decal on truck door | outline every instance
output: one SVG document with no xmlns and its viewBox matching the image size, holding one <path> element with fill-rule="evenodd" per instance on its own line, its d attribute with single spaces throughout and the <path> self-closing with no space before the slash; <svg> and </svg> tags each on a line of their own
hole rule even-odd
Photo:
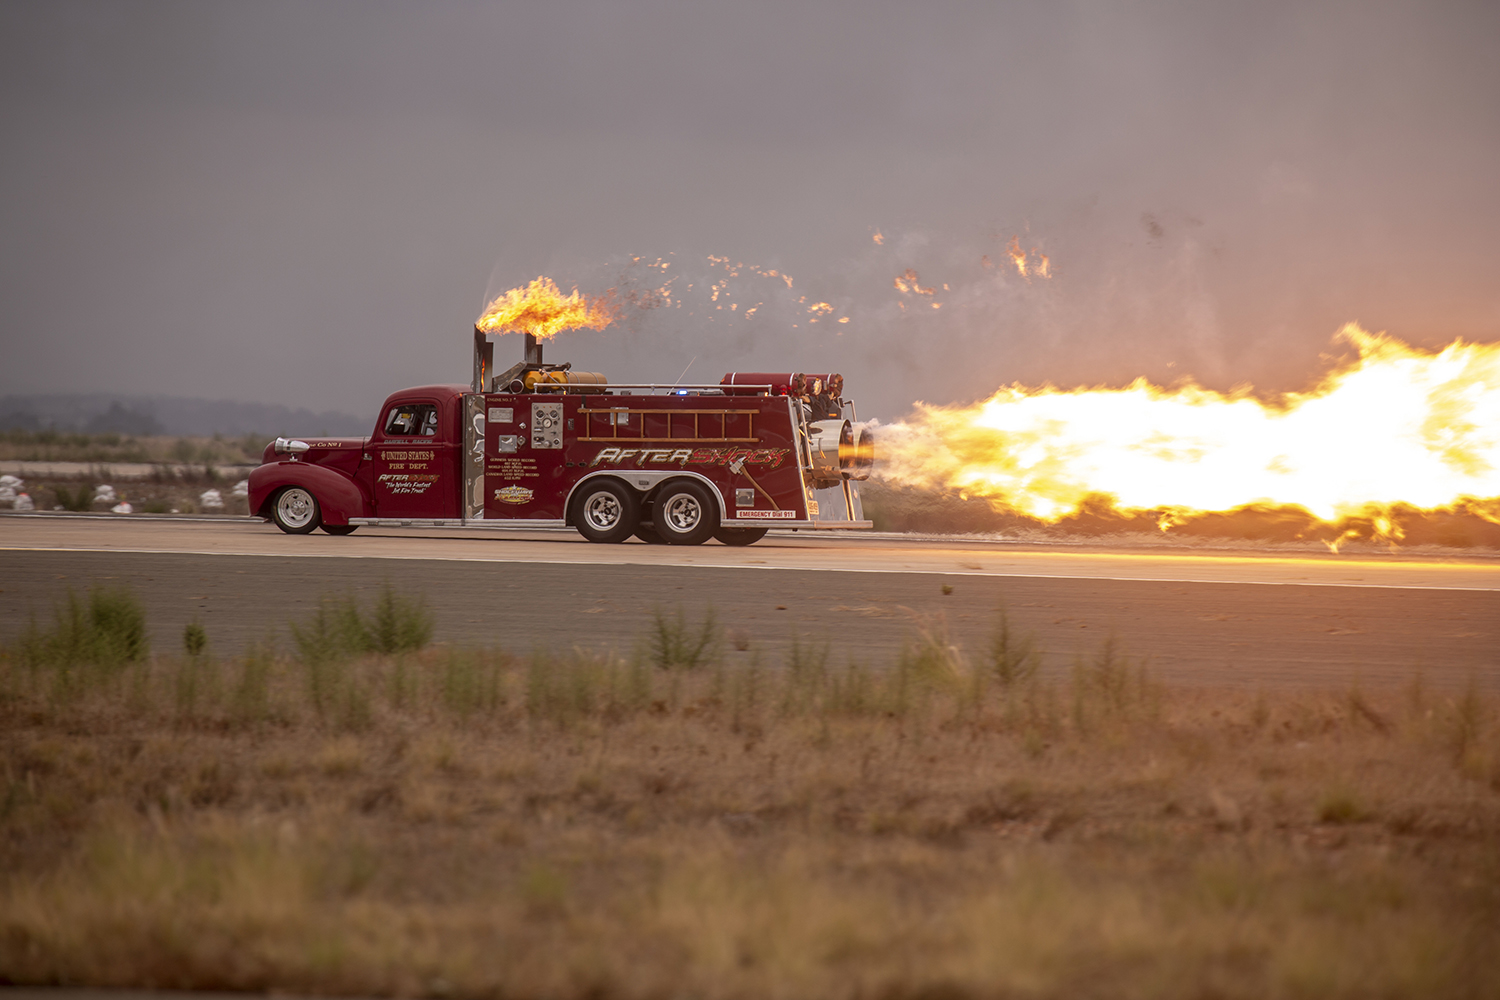
<svg viewBox="0 0 1500 1000">
<path fill-rule="evenodd" d="M 427 492 L 438 480 L 438 476 L 429 474 L 415 475 L 391 474 L 387 473 L 378 477 L 377 481 L 386 487 L 387 491 L 392 494 L 421 494 Z"/>
<path fill-rule="evenodd" d="M 386 471 L 377 476 L 377 480 L 390 494 L 423 494 L 438 480 L 438 476 L 430 471 L 436 452 L 429 450 L 400 450 L 388 448 L 383 451 Z"/>
<path fill-rule="evenodd" d="M 451 483 L 458 456 L 451 434 L 458 427 L 447 427 L 436 404 L 430 401 L 410 401 L 391 406 L 383 427 L 385 440 L 372 441 L 376 513 L 382 517 L 450 517 L 459 504 Z"/>
</svg>

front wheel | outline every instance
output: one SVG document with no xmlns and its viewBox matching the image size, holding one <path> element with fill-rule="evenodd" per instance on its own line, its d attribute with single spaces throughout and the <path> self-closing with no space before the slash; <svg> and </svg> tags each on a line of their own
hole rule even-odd
<svg viewBox="0 0 1500 1000">
<path fill-rule="evenodd" d="M 345 536 L 353 533 L 358 527 L 358 525 L 349 524 L 341 525 L 330 525 L 325 523 L 321 525 L 323 531 L 329 535 L 340 536 Z"/>
<path fill-rule="evenodd" d="M 575 503 L 574 523 L 580 533 L 591 542 L 610 543 L 621 543 L 634 532 L 639 522 L 639 502 L 634 490 L 616 481 L 602 479 L 587 484 L 579 491 L 580 495 Z"/>
<path fill-rule="evenodd" d="M 758 541 L 766 535 L 768 528 L 737 528 L 721 527 L 714 532 L 714 537 L 723 544 L 733 546 L 746 546 Z"/>
<path fill-rule="evenodd" d="M 700 544 L 712 536 L 720 521 L 719 508 L 709 491 L 695 480 L 679 480 L 664 486 L 654 503 L 653 526 L 661 537 L 670 544 L 687 545 Z"/>
<path fill-rule="evenodd" d="M 285 487 L 277 493 L 272 502 L 272 520 L 284 532 L 292 534 L 303 534 L 310 533 L 318 527 L 321 521 L 319 504 L 311 492 L 300 487 Z"/>
</svg>

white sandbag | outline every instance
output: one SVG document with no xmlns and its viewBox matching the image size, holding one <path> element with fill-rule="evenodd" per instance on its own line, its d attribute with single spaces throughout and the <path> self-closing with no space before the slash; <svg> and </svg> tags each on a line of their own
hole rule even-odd
<svg viewBox="0 0 1500 1000">
<path fill-rule="evenodd" d="M 34 510 L 34 503 L 27 493 L 22 492 L 15 497 L 14 505 L 14 509 L 18 511 L 29 511 Z"/>
<path fill-rule="evenodd" d="M 199 500 L 200 506 L 207 508 L 217 508 L 222 509 L 224 505 L 223 499 L 219 490 L 211 489 L 201 493 Z"/>
<path fill-rule="evenodd" d="M 231 496 L 238 498 L 243 498 L 248 497 L 249 489 L 248 479 L 237 482 L 231 490 Z"/>
<path fill-rule="evenodd" d="M 129 502 L 123 501 L 111 508 L 111 512 L 122 514 L 129 514 L 133 513 L 133 507 Z"/>
<path fill-rule="evenodd" d="M 104 503 L 113 504 L 118 501 L 118 497 L 112 486 L 107 484 L 102 484 L 96 487 L 95 495 L 93 499 L 96 503 Z"/>
</svg>

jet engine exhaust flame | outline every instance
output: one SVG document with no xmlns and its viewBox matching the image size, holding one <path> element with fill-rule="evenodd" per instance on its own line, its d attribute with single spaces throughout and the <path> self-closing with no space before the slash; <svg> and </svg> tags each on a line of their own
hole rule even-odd
<svg viewBox="0 0 1500 1000">
<path fill-rule="evenodd" d="M 1435 353 L 1348 324 L 1338 334 L 1358 350 L 1357 359 L 1327 374 L 1316 388 L 1266 404 L 1243 391 L 1225 394 L 1190 385 L 1168 390 L 1139 379 L 1124 388 L 1059 389 L 1010 386 L 973 405 L 919 405 L 908 420 L 882 430 L 885 450 L 880 477 L 893 485 L 952 490 L 1053 524 L 1106 497 L 1117 511 L 1152 511 L 1162 532 L 1204 514 L 1256 508 L 1297 507 L 1329 525 L 1354 515 L 1373 522 L 1377 536 L 1400 540 L 1392 510 L 1438 511 L 1460 505 L 1500 524 L 1500 345 L 1455 341 Z"/>
</svg>

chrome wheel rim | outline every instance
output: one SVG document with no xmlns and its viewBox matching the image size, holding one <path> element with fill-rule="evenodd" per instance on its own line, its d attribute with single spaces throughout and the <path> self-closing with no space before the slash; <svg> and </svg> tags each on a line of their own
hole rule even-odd
<svg viewBox="0 0 1500 1000">
<path fill-rule="evenodd" d="M 665 508 L 665 517 L 671 528 L 681 533 L 689 532 L 699 524 L 703 516 L 702 508 L 697 499 L 689 494 L 683 493 L 672 496 Z"/>
<path fill-rule="evenodd" d="M 312 496 L 306 491 L 301 489 L 290 489 L 283 492 L 277 502 L 277 509 L 280 520 L 289 527 L 296 528 L 304 527 L 313 520 L 315 506 Z"/>
<path fill-rule="evenodd" d="M 601 491 L 588 497 L 584 505 L 584 515 L 591 527 L 603 531 L 609 530 L 619 523 L 623 513 L 621 504 L 616 496 L 606 491 Z"/>
</svg>

